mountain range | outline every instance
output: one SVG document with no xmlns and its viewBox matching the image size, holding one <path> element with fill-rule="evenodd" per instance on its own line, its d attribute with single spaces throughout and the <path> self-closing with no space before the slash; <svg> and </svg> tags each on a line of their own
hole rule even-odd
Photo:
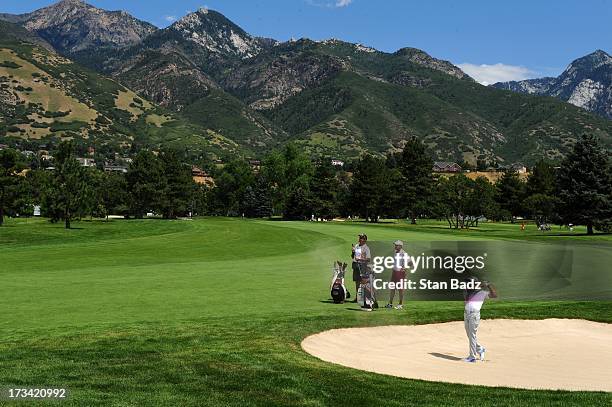
<svg viewBox="0 0 612 407">
<path fill-rule="evenodd" d="M 203 7 L 162 30 L 122 12 L 100 10 L 79 0 L 64 0 L 48 7 L 23 15 L 0 14 L 2 24 L 21 27 L 21 38 L 11 40 L 1 37 L 0 50 L 7 66 L 17 56 L 49 71 L 55 70 L 33 55 L 43 52 L 65 59 L 76 76 L 88 75 L 103 83 L 112 83 L 110 94 L 116 102 L 100 104 L 89 88 L 73 85 L 67 92 L 97 113 L 89 121 L 111 121 L 113 127 L 79 127 L 85 140 L 111 140 L 123 137 L 123 146 L 135 138 L 143 145 L 161 145 L 171 140 L 188 148 L 215 148 L 215 155 L 239 153 L 256 156 L 291 140 L 314 156 L 356 157 L 364 152 L 384 153 L 400 150 L 408 138 L 415 136 L 426 141 L 437 159 L 500 162 L 519 160 L 532 163 L 541 158 L 560 159 L 581 132 L 596 133 L 608 147 L 612 144 L 612 122 L 557 99 L 502 90 L 480 85 L 454 65 L 414 48 L 404 48 L 392 53 L 385 53 L 372 48 L 335 39 L 320 41 L 301 39 L 284 42 L 252 36 L 220 13 Z M 11 83 L 21 68 L 4 68 L 0 57 L 0 76 L 4 75 L 7 96 L 0 96 L 0 107 L 10 99 L 15 107 L 27 103 L 27 97 L 16 87 L 27 88 L 24 84 Z M 136 105 L 143 113 L 137 117 L 117 119 L 118 100 L 128 110 Z M 0 136 L 32 137 L 27 134 L 7 131 L 25 123 L 9 123 L 5 112 L 5 126 L 0 125 Z M 57 72 L 54 90 L 63 91 L 62 76 Z M 151 108 L 142 110 L 135 98 Z M 38 123 L 29 112 L 26 119 Z M 166 119 L 147 119 L 149 114 Z"/>
<path fill-rule="evenodd" d="M 590 54 L 575 60 L 568 66 L 562 74 L 557 77 L 549 77 L 519 81 L 501 82 L 491 85 L 494 87 L 528 94 L 550 96 L 555 97 L 574 105 L 612 120 L 612 56 L 601 50 L 598 50 Z"/>
</svg>

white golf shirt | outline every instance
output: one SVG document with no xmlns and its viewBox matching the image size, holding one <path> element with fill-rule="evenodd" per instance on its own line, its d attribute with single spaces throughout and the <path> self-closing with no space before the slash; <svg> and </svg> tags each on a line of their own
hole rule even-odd
<svg viewBox="0 0 612 407">
<path fill-rule="evenodd" d="M 470 295 L 465 302 L 465 311 L 469 313 L 474 312 L 480 312 L 480 311 L 485 299 L 489 298 L 489 290 L 482 289 Z"/>
<path fill-rule="evenodd" d="M 398 252 L 394 253 L 394 262 L 393 271 L 399 271 L 402 269 L 406 269 L 409 267 L 410 261 L 409 255 L 402 249 Z"/>
</svg>

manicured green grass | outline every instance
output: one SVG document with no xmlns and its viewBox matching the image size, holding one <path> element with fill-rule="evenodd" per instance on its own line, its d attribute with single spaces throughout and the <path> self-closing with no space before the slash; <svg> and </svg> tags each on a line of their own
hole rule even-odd
<svg viewBox="0 0 612 407">
<path fill-rule="evenodd" d="M 345 223 L 310 223 L 208 218 L 189 221 L 95 221 L 74 223 L 78 229 L 68 230 L 40 219 L 10 220 L 0 230 L 0 307 L 4 311 L 0 323 L 0 385 L 68 387 L 72 396 L 62 405 L 392 405 L 473 405 L 476 399 L 480 405 L 604 405 L 612 402 L 610 393 L 536 391 L 456 385 L 401 379 L 345 368 L 320 361 L 300 350 L 300 341 L 309 334 L 336 327 L 426 323 L 462 319 L 462 303 L 450 302 L 409 302 L 404 312 L 355 313 L 355 304 L 335 305 L 328 302 L 332 260 L 348 260 L 350 245 L 359 231 L 366 231 L 371 239 L 417 241 L 436 240 L 523 239 L 518 225 L 486 225 L 474 231 L 456 233 L 443 228 L 443 223 L 425 222 L 421 225 Z M 611 302 L 492 302 L 483 308 L 483 318 L 583 318 L 612 323 Z M 527 230 L 533 239 L 572 239 L 576 237 L 552 237 Z"/>
</svg>

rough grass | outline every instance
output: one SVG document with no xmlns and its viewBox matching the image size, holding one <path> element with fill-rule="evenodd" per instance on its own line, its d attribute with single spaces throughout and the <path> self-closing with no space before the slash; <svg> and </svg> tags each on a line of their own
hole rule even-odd
<svg viewBox="0 0 612 407">
<path fill-rule="evenodd" d="M 157 127 L 162 127 L 162 125 L 168 122 L 173 120 L 173 118 L 167 115 L 152 114 L 148 114 L 146 117 L 146 123 L 154 125 Z"/>
<path fill-rule="evenodd" d="M 12 69 L 4 67 L 0 67 L 0 76 L 7 76 L 12 75 L 19 83 L 14 86 L 20 85 L 25 88 L 32 88 L 33 90 L 29 92 L 18 92 L 21 99 L 28 103 L 38 103 L 42 104 L 43 108 L 48 111 L 70 111 L 69 115 L 58 119 L 64 121 L 77 121 L 92 122 L 97 116 L 97 112 L 57 88 L 52 88 L 49 83 L 45 83 L 32 76 L 33 73 L 43 76 L 48 76 L 46 73 L 31 63 L 19 57 L 12 51 L 8 49 L 0 49 L 0 60 L 10 60 L 20 65 L 20 69 Z"/>
<path fill-rule="evenodd" d="M 147 221 L 76 222 L 76 229 L 68 231 L 40 219 L 10 220 L 0 230 L 0 307 L 5 311 L 0 322 L 0 385 L 69 387 L 72 396 L 63 405 L 312 405 L 433 405 L 502 405 L 608 405 L 612 400 L 610 393 L 535 391 L 480 387 L 409 380 L 363 372 L 322 362 L 300 350 L 300 341 L 309 334 L 336 327 L 427 323 L 462 319 L 462 304 L 453 302 L 410 302 L 405 312 L 353 313 L 354 304 L 336 305 L 327 302 L 331 260 L 348 258 L 347 248 L 360 230 L 379 240 L 533 239 L 577 239 L 560 236 L 552 237 L 529 229 L 522 235 L 517 225 L 487 225 L 479 231 L 462 232 L 448 231 L 442 223 L 368 225 L 361 223 L 297 223 L 210 218 L 191 221 Z M 483 310 L 483 318 L 583 318 L 612 323 L 611 302 L 489 302 Z"/>
<path fill-rule="evenodd" d="M 145 111 L 151 109 L 152 105 L 147 101 L 143 99 L 138 97 L 133 91 L 129 90 L 123 90 L 118 92 L 118 94 L 115 98 L 115 104 L 118 109 L 124 110 L 128 112 L 132 115 L 132 120 L 134 121 L 140 117 Z M 141 101 L 140 105 L 135 103 L 135 98 Z M 147 121 L 148 123 L 148 116 Z"/>
</svg>

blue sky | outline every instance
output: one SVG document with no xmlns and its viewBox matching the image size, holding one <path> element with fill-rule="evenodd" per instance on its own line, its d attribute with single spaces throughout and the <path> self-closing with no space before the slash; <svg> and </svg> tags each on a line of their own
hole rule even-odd
<svg viewBox="0 0 612 407">
<path fill-rule="evenodd" d="M 246 0 L 240 1 L 216 0 L 88 0 L 90 4 L 107 9 L 123 9 L 137 17 L 162 27 L 203 5 L 219 11 L 250 33 L 282 40 L 305 37 L 316 39 L 337 38 L 366 45 L 389 52 L 408 46 L 419 48 L 438 58 L 449 60 L 482 82 L 528 78 L 559 74 L 572 60 L 599 49 L 612 53 L 612 1 L 604 0 L 530 0 L 499 1 L 493 0 L 429 0 Z M 15 13 L 27 12 L 54 3 L 49 0 L 1 0 L 0 12 Z"/>
</svg>

